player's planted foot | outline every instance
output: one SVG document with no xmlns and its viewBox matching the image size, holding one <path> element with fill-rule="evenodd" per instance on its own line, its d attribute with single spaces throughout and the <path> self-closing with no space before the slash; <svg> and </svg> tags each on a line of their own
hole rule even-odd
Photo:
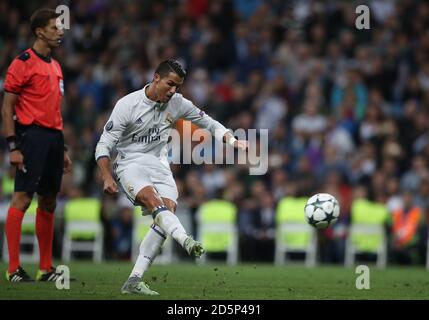
<svg viewBox="0 0 429 320">
<path fill-rule="evenodd" d="M 15 272 L 11 273 L 10 274 L 7 270 L 6 273 L 6 280 L 10 282 L 34 282 L 34 281 L 25 271 L 20 265 L 17 270 Z"/>
<path fill-rule="evenodd" d="M 150 289 L 149 286 L 138 277 L 130 277 L 124 284 L 121 289 L 122 294 L 131 293 L 138 294 L 155 295 L 159 295 L 159 293 Z"/>
<path fill-rule="evenodd" d="M 199 258 L 205 251 L 204 250 L 201 243 L 195 240 L 190 236 L 185 240 L 184 244 L 184 248 L 188 253 L 191 256 Z"/>
</svg>

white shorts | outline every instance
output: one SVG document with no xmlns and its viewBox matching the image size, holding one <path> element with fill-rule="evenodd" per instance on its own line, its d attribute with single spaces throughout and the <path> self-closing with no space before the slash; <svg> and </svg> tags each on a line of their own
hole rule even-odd
<svg viewBox="0 0 429 320">
<path fill-rule="evenodd" d="M 161 197 L 169 199 L 177 203 L 178 191 L 171 171 L 160 165 L 152 164 L 150 166 L 141 163 L 137 164 L 117 165 L 115 172 L 117 180 L 124 191 L 128 199 L 136 206 L 140 206 L 142 205 L 136 202 L 136 197 L 140 190 L 148 186 L 153 186 Z"/>
</svg>

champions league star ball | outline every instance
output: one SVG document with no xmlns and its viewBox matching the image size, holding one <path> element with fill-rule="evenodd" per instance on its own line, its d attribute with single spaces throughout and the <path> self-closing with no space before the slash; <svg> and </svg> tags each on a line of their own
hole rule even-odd
<svg viewBox="0 0 429 320">
<path fill-rule="evenodd" d="M 336 222 L 339 216 L 340 212 L 340 207 L 338 202 L 335 197 L 329 194 L 325 193 L 319 193 L 309 198 L 305 206 L 304 210 L 307 221 L 310 225 L 318 229 L 324 229 Z"/>
</svg>

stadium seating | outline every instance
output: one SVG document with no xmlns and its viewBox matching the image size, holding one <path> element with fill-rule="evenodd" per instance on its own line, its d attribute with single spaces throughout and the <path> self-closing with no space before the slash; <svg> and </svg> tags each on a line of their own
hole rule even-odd
<svg viewBox="0 0 429 320">
<path fill-rule="evenodd" d="M 305 265 L 311 267 L 316 265 L 317 249 L 317 237 L 315 229 L 310 226 L 305 219 L 304 210 L 307 198 L 302 198 L 286 197 L 279 201 L 276 213 L 276 230 L 275 253 L 275 263 L 278 265 L 284 265 L 287 261 L 287 253 L 300 252 L 305 252 Z"/>
<path fill-rule="evenodd" d="M 387 257 L 387 241 L 385 233 L 384 225 L 388 216 L 388 212 L 386 208 L 383 204 L 372 202 L 366 199 L 358 199 L 353 202 L 351 210 L 351 224 L 348 238 L 346 242 L 345 263 L 346 266 L 352 266 L 355 262 L 355 255 L 358 253 L 371 253 L 377 255 L 377 266 L 381 268 L 386 267 Z"/>
<path fill-rule="evenodd" d="M 199 242 L 201 241 L 206 252 L 198 261 L 199 263 L 203 264 L 207 263 L 209 253 L 214 253 L 227 252 L 227 263 L 231 265 L 237 264 L 238 260 L 238 245 L 236 220 L 237 216 L 237 208 L 233 203 L 223 200 L 211 200 L 200 206 L 197 213 Z"/>
<path fill-rule="evenodd" d="M 100 221 L 101 203 L 99 199 L 93 198 L 77 198 L 69 201 L 65 204 L 64 211 L 64 219 L 65 227 L 63 241 L 63 246 L 62 259 L 66 261 L 70 261 L 74 251 L 88 251 L 93 253 L 93 260 L 96 262 L 102 262 L 103 244 L 103 229 Z"/>
<path fill-rule="evenodd" d="M 21 262 L 37 262 L 39 258 L 39 250 L 38 243 L 35 231 L 35 225 L 37 205 L 37 201 L 35 198 L 31 203 L 25 214 L 22 222 L 21 233 L 21 240 L 20 242 L 21 246 L 27 246 L 31 247 L 31 252 L 22 251 L 21 249 L 20 258 Z M 8 263 L 8 249 L 7 244 L 6 233 L 4 233 L 3 246 L 3 260 Z"/>
<path fill-rule="evenodd" d="M 139 248 L 142 241 L 149 229 L 153 222 L 153 219 L 151 215 L 142 216 L 141 207 L 135 207 L 134 212 L 133 234 L 132 239 L 132 260 L 135 261 L 139 253 Z M 168 236 L 163 246 L 160 254 L 155 258 L 154 264 L 167 264 L 171 263 L 177 259 L 173 251 L 173 242 L 170 236 Z"/>
</svg>

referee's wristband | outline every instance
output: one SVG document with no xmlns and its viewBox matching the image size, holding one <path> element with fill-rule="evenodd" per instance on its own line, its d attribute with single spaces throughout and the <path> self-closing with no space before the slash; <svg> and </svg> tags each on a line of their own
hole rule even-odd
<svg viewBox="0 0 429 320">
<path fill-rule="evenodd" d="M 6 136 L 7 145 L 8 143 L 9 152 L 12 152 L 16 150 L 19 150 L 18 143 L 17 144 L 17 139 L 16 135 L 11 136 L 7 137 Z"/>
</svg>

